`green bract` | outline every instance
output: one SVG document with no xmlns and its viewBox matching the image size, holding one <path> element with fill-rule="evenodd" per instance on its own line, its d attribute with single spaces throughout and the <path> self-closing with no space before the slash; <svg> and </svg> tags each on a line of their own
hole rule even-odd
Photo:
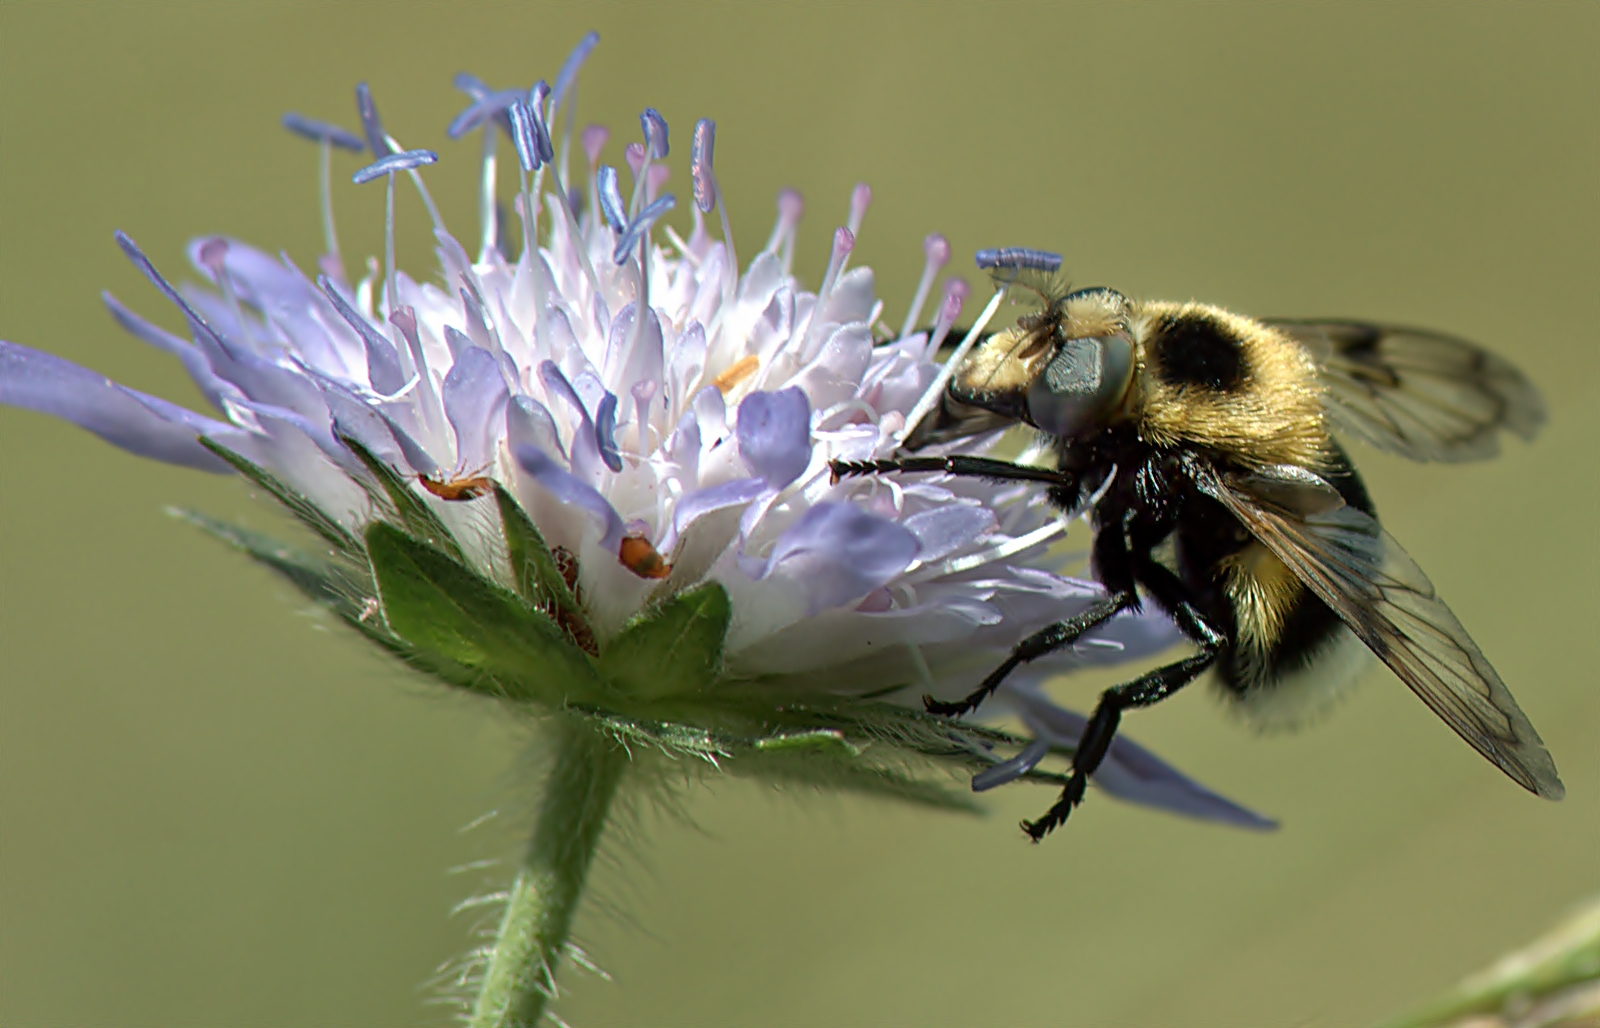
<svg viewBox="0 0 1600 1028">
<path fill-rule="evenodd" d="M 417 489 L 351 438 L 341 439 L 371 476 L 357 479 L 371 499 L 373 519 L 358 537 L 260 466 L 214 443 L 206 444 L 330 544 L 320 557 L 189 511 L 181 516 L 281 573 L 304 594 L 411 666 L 447 685 L 509 702 L 529 714 L 577 719 L 636 751 L 695 758 L 700 769 L 868 793 L 953 809 L 976 809 L 969 797 L 951 783 L 1000 759 L 994 749 L 1021 745 L 1008 733 L 939 719 L 896 705 L 817 692 L 797 677 L 733 678 L 724 673 L 723 649 L 732 613 L 727 592 L 717 581 L 702 582 L 658 599 L 609 637 L 597 636 L 558 561 L 521 505 L 501 487 L 475 503 L 497 515 L 501 534 L 487 568 L 469 561 L 435 506 L 443 502 Z M 1034 771 L 1035 780 L 1056 781 L 1058 776 Z"/>
</svg>

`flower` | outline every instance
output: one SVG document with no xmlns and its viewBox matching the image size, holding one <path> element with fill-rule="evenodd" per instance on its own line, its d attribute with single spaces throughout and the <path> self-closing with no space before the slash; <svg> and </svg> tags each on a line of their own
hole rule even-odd
<svg viewBox="0 0 1600 1028">
<path fill-rule="evenodd" d="M 792 275 L 800 197 L 785 191 L 768 244 L 740 272 L 713 165 L 714 124 L 698 122 L 690 151 L 693 229 L 686 240 L 665 226 L 669 124 L 652 108 L 641 116 L 642 141 L 624 150 L 632 184 L 601 159 L 608 132 L 572 129 L 573 60 L 552 87 L 498 91 L 467 75 L 456 82 L 471 100 L 448 134 L 483 134 L 482 225 L 475 257 L 442 226 L 419 173 L 437 154 L 403 147 L 385 131 L 370 91 L 357 88 L 361 135 L 292 114 L 284 125 L 320 145 L 327 247 L 315 274 L 234 239 L 196 239 L 187 254 L 204 287 L 175 287 L 125 234 L 117 243 L 188 322 L 191 340 L 167 333 L 107 294 L 111 315 L 131 334 L 180 360 L 218 416 L 199 415 L 32 348 L 0 342 L 0 401 L 63 417 L 138 455 L 204 470 L 243 472 L 319 534 L 327 546 L 312 556 L 192 514 L 191 519 L 277 568 L 375 642 L 450 683 L 595 717 L 624 738 L 779 777 L 821 780 L 805 759 L 831 760 L 832 781 L 942 803 L 897 763 L 906 753 L 975 770 L 975 790 L 1030 776 L 1046 754 L 1074 746 L 1083 719 L 1050 703 L 1038 686 L 1061 669 L 1140 657 L 1171 645 L 1177 636 L 1160 614 L 1123 615 L 1076 647 L 1018 670 L 1001 694 L 1034 736 L 1019 752 L 1009 735 L 922 715 L 915 695 L 961 696 L 1026 633 L 1075 613 L 1101 596 L 1099 586 L 1057 574 L 1050 550 L 1066 524 L 1035 489 L 965 478 L 831 480 L 829 460 L 866 460 L 892 452 L 941 387 L 935 356 L 962 311 L 965 285 L 947 283 L 931 330 L 915 330 L 950 246 L 930 235 L 922 283 L 897 332 L 886 325 L 870 269 L 849 263 L 872 194 L 858 186 L 815 293 Z M 1119 736 L 1096 783 L 1123 798 L 1254 828 L 1268 825 Z M 332 147 L 370 153 L 352 181 L 385 185 L 389 212 L 384 262 L 352 281 L 335 235 L 328 170 Z M 410 177 L 433 215 L 441 277 L 422 283 L 395 267 L 392 204 L 399 174 Z M 514 232 L 497 213 L 496 146 L 509 136 L 520 168 Z M 575 139 L 588 163 L 580 190 L 566 171 Z M 949 448 L 983 453 L 999 438 L 993 433 Z"/>
</svg>

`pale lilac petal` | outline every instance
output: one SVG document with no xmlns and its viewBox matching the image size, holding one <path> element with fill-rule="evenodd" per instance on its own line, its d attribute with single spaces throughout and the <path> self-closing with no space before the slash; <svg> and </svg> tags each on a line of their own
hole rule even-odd
<svg viewBox="0 0 1600 1028">
<path fill-rule="evenodd" d="M 925 563 L 939 559 L 967 545 L 993 529 L 996 523 L 993 511 L 975 504 L 950 504 L 914 514 L 902 521 L 903 525 L 917 537 L 919 544 L 918 559 Z"/>
<path fill-rule="evenodd" d="M 342 294 L 336 285 L 325 275 L 319 277 L 318 284 L 339 314 L 359 335 L 365 347 L 368 365 L 369 382 L 375 390 L 384 395 L 392 395 L 405 386 L 407 377 L 402 372 L 397 349 Z"/>
<path fill-rule="evenodd" d="M 225 410 L 224 398 L 238 396 L 238 389 L 217 376 L 212 370 L 204 355 L 197 347 L 151 323 L 124 306 L 108 292 L 102 292 L 102 299 L 119 326 L 140 340 L 177 357 L 207 400 L 219 411 Z"/>
<path fill-rule="evenodd" d="M 663 444 L 663 452 L 676 467 L 679 477 L 688 482 L 698 481 L 699 476 L 698 468 L 702 441 L 699 423 L 692 411 L 686 411 L 680 419 L 678 425 Z"/>
<path fill-rule="evenodd" d="M 629 391 L 640 382 L 658 383 L 663 379 L 664 366 L 662 325 L 654 310 L 647 310 L 643 326 L 635 326 L 636 303 L 629 303 L 617 314 L 610 325 L 603 371 L 606 380 L 619 391 Z"/>
<path fill-rule="evenodd" d="M 1199 819 L 1210 820 L 1254 830 L 1269 830 L 1278 827 L 1275 821 L 1239 805 L 1191 779 L 1121 733 L 1113 740 L 1105 760 L 1090 780 L 1111 795 L 1124 800 Z M 1055 705 L 1034 688 L 1007 689 L 1006 699 L 1020 708 L 1024 718 L 1035 734 L 1060 746 L 1075 747 L 1088 720 L 1083 716 Z"/>
<path fill-rule="evenodd" d="M 433 470 L 434 463 L 430 457 L 423 468 L 413 468 L 390 428 L 390 422 L 356 393 L 332 380 L 323 380 L 322 385 L 334 435 L 352 438 L 381 460 L 404 472 L 408 469 L 423 473 Z"/>
<path fill-rule="evenodd" d="M 810 404 L 805 394 L 796 387 L 775 392 L 752 392 L 739 404 L 736 427 L 740 453 L 747 465 L 776 488 L 787 486 L 803 473 L 811 461 Z"/>
<path fill-rule="evenodd" d="M 703 326 L 697 321 L 689 324 L 673 346 L 666 364 L 669 391 L 667 398 L 673 409 L 681 409 L 691 386 L 700 376 L 705 366 L 707 343 Z"/>
<path fill-rule="evenodd" d="M 400 425 L 386 413 L 379 411 L 379 415 L 383 420 L 406 461 L 419 474 L 432 476 L 438 473 L 439 465 L 429 453 Z"/>
<path fill-rule="evenodd" d="M 570 466 L 581 479 L 594 480 L 600 473 L 601 459 L 594 424 L 581 397 L 553 361 L 541 362 L 539 373 L 547 393 L 566 402 L 580 422 L 570 442 Z"/>
<path fill-rule="evenodd" d="M 567 460 L 567 453 L 561 441 L 555 420 L 551 413 L 542 403 L 524 394 L 512 397 L 506 408 L 506 428 L 508 445 L 513 451 L 522 446 L 532 446 L 546 453 L 558 453 L 563 460 Z"/>
<path fill-rule="evenodd" d="M 917 538 L 900 524 L 867 512 L 851 504 L 824 502 L 811 508 L 777 540 L 757 578 L 780 575 L 798 584 L 806 593 L 812 614 L 825 608 L 841 606 L 859 599 L 897 575 L 917 556 Z"/>
<path fill-rule="evenodd" d="M 602 528 L 601 546 L 609 550 L 618 549 L 625 534 L 625 525 L 619 514 L 599 492 L 560 466 L 542 451 L 532 446 L 518 446 L 513 454 L 518 464 L 542 486 L 564 504 L 579 507 L 596 519 Z"/>
<path fill-rule="evenodd" d="M 446 415 L 455 432 L 457 467 L 464 473 L 475 472 L 492 461 L 500 427 L 504 421 L 509 392 L 494 355 L 479 347 L 468 347 L 455 362 L 443 381 L 441 395 Z"/>
<path fill-rule="evenodd" d="M 160 273 L 133 240 L 119 230 L 115 235 L 116 241 L 136 267 L 184 314 L 196 341 L 215 373 L 236 385 L 252 400 L 296 411 L 306 416 L 320 416 L 323 409 L 320 394 L 314 385 L 302 375 L 263 359 L 229 343 L 206 321 Z"/>
<path fill-rule="evenodd" d="M 697 519 L 715 511 L 751 502 L 760 496 L 769 488 L 762 478 L 745 478 L 734 480 L 715 486 L 689 492 L 679 499 L 674 511 L 673 531 L 675 535 L 682 536 Z"/>
<path fill-rule="evenodd" d="M 199 444 L 199 436 L 213 437 L 224 444 L 245 432 L 237 427 L 190 412 L 167 401 L 124 387 L 97 373 L 60 357 L 0 340 L 0 403 L 34 410 L 67 420 L 132 453 L 168 463 L 219 473 L 231 471 L 230 466 Z"/>
<path fill-rule="evenodd" d="M 720 443 L 727 430 L 725 401 L 719 389 L 714 386 L 706 386 L 696 393 L 693 401 L 692 408 L 703 438 L 715 444 Z"/>
</svg>

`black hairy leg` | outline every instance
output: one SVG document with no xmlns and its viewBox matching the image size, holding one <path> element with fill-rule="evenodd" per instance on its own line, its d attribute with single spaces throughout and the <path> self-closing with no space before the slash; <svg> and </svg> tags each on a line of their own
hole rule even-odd
<svg viewBox="0 0 1600 1028">
<path fill-rule="evenodd" d="M 1072 644 L 1086 632 L 1136 604 L 1137 598 L 1133 591 L 1115 593 L 1073 618 L 1049 625 L 1027 637 L 1015 647 L 1006 660 L 986 677 L 977 689 L 960 701 L 944 702 L 925 695 L 922 702 L 929 713 L 944 716 L 958 716 L 977 709 L 1002 683 L 1005 678 L 1018 666 Z"/>
<path fill-rule="evenodd" d="M 834 460 L 830 462 L 831 479 L 836 482 L 843 478 L 895 472 L 936 472 L 959 476 L 981 477 L 993 480 L 1037 481 L 1059 486 L 1071 484 L 1071 476 L 1056 470 L 979 457 L 953 455 L 941 457 L 917 457 L 855 461 Z"/>
<path fill-rule="evenodd" d="M 1123 710 L 1148 706 L 1168 697 L 1195 679 L 1213 663 L 1217 655 L 1217 649 L 1207 648 L 1195 655 L 1151 671 L 1132 681 L 1107 689 L 1101 696 L 1074 753 L 1072 773 L 1059 798 L 1040 819 L 1020 823 L 1023 830 L 1036 843 L 1067 820 L 1073 809 L 1082 802 L 1089 777 L 1101 764 L 1115 736 Z"/>
</svg>

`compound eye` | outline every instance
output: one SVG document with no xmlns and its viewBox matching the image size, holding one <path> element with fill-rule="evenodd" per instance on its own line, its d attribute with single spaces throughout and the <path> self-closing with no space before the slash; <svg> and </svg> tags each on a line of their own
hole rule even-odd
<svg viewBox="0 0 1600 1028">
<path fill-rule="evenodd" d="M 1132 340 L 1120 335 L 1065 340 L 1042 372 L 1030 385 L 1027 395 L 1028 420 L 1043 431 L 1058 436 L 1072 436 L 1097 427 L 1100 419 L 1115 407 L 1125 394 L 1132 377 L 1134 358 Z"/>
</svg>

